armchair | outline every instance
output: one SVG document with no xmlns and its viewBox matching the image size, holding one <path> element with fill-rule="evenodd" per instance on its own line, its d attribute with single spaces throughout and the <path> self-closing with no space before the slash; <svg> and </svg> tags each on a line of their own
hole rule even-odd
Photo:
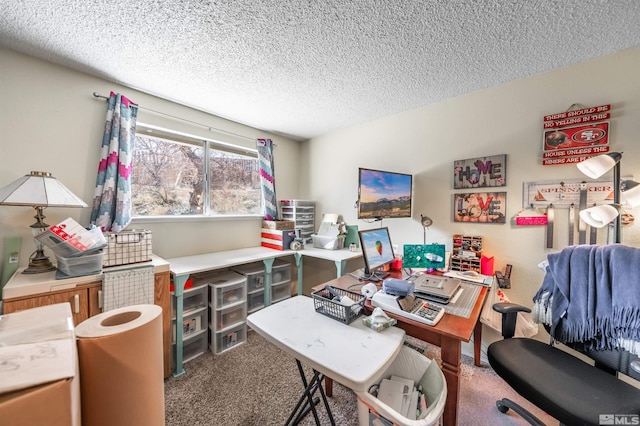
<svg viewBox="0 0 640 426">
<path fill-rule="evenodd" d="M 502 330 L 503 340 L 497 341 L 489 345 L 487 354 L 490 365 L 516 392 L 565 425 L 600 424 L 614 424 L 613 415 L 635 414 L 640 418 L 640 390 L 617 377 L 617 371 L 636 379 L 640 379 L 640 360 L 625 350 L 596 351 L 592 350 L 582 352 L 594 360 L 595 365 L 586 362 L 557 347 L 533 339 L 513 337 L 518 312 L 530 312 L 530 308 L 510 303 L 496 303 L 492 308 L 502 314 L 503 325 Z M 532 425 L 544 425 L 539 419 L 518 404 L 506 398 L 496 402 L 498 410 L 505 414 L 510 408 L 521 416 Z"/>
</svg>

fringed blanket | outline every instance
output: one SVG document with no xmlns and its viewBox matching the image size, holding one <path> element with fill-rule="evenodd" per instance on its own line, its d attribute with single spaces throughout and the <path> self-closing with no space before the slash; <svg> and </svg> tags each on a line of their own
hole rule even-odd
<svg viewBox="0 0 640 426">
<path fill-rule="evenodd" d="M 557 253 L 553 253 L 548 256 L 548 268 L 541 287 L 534 297 L 534 321 L 546 324 L 550 327 L 550 334 L 556 340 L 563 343 L 580 345 L 588 349 L 605 350 L 616 348 L 623 348 L 636 355 L 640 355 L 640 249 L 617 244 L 604 246 L 586 245 L 570 246 Z"/>
</svg>

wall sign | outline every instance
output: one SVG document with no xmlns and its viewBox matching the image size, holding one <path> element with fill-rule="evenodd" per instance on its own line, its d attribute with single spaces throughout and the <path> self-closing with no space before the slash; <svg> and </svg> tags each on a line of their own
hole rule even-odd
<svg viewBox="0 0 640 426">
<path fill-rule="evenodd" d="M 454 189 L 480 188 L 487 187 L 500 187 L 506 185 L 506 155 L 498 155 L 454 161 Z"/>
<path fill-rule="evenodd" d="M 570 164 L 580 162 L 594 155 L 598 155 L 609 151 L 609 121 L 603 121 L 610 118 L 611 105 L 602 105 L 596 107 L 592 107 L 548 115 L 544 117 L 543 125 L 544 129 L 543 136 L 543 165 Z"/>
<path fill-rule="evenodd" d="M 506 217 L 505 213 L 506 207 L 506 192 L 486 192 L 482 193 L 472 193 L 454 194 L 454 222 L 496 223 L 506 224 Z"/>
</svg>

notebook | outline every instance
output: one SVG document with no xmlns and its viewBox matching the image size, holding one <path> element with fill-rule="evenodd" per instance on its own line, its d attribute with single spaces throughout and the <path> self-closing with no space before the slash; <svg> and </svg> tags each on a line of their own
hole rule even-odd
<svg viewBox="0 0 640 426">
<path fill-rule="evenodd" d="M 403 267 L 408 268 L 414 268 L 435 269 L 445 267 L 446 262 L 445 249 L 445 244 L 405 244 L 403 254 Z"/>
</svg>

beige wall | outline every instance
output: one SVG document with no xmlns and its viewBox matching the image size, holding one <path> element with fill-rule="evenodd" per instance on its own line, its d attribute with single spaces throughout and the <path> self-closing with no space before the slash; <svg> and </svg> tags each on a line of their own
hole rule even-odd
<svg viewBox="0 0 640 426">
<path fill-rule="evenodd" d="M 427 235 L 428 242 L 444 243 L 451 249 L 451 235 L 455 233 L 485 236 L 485 252 L 494 257 L 498 270 L 508 263 L 513 264 L 512 289 L 506 292 L 513 301 L 531 305 L 531 299 L 541 282 L 544 273 L 535 266 L 550 252 L 563 248 L 567 239 L 566 214 L 558 214 L 555 248 L 545 249 L 545 229 L 541 227 L 517 227 L 510 223 L 502 225 L 459 224 L 452 221 L 452 164 L 454 160 L 490 155 L 507 154 L 507 216 L 510 221 L 522 207 L 522 182 L 584 178 L 574 166 L 541 166 L 542 116 L 562 111 L 575 103 L 590 106 L 612 104 L 611 135 L 612 150 L 624 152 L 622 175 L 640 177 L 640 147 L 638 143 L 640 108 L 640 47 L 584 63 L 470 94 L 333 133 L 302 144 L 178 105 L 146 94 L 0 48 L 0 91 L 4 98 L 0 108 L 0 186 L 32 170 L 50 171 L 86 202 L 91 203 L 106 105 L 91 95 L 94 91 L 107 95 L 110 90 L 121 91 L 142 106 L 250 137 L 271 137 L 276 143 L 277 194 L 279 198 L 316 199 L 318 213 L 340 213 L 348 223 L 365 228 L 379 226 L 356 220 L 357 169 L 361 166 L 414 174 L 414 196 L 413 219 L 384 219 L 383 225 L 388 226 L 395 244 L 422 243 L 423 231 L 419 221 L 420 214 L 428 215 L 435 220 Z M 170 257 L 256 245 L 260 221 L 256 219 L 186 222 L 134 223 L 136 227 L 151 229 L 154 233 L 154 250 L 159 256 Z M 0 207 L 0 236 L 23 236 L 22 266 L 34 247 L 27 227 L 34 221 L 28 208 Z M 335 268 L 325 262 L 305 261 L 305 289 L 332 278 Z M 52 209 L 45 211 L 51 224 L 70 216 L 84 224 L 88 222 L 90 210 Z M 640 235 L 637 224 L 623 230 L 624 243 L 637 246 Z M 165 119 L 141 111 L 139 120 L 161 125 Z M 348 263 L 349 270 L 362 266 L 360 261 Z M 235 138 L 234 143 L 249 143 L 243 139 Z M 205 132 L 210 137 L 222 136 Z"/>
<path fill-rule="evenodd" d="M 49 171 L 89 205 L 92 201 L 106 110 L 106 101 L 93 97 L 93 91 L 108 96 L 110 91 L 121 92 L 143 107 L 169 114 L 248 137 L 241 138 L 192 126 L 141 109 L 137 121 L 158 125 L 246 146 L 255 147 L 254 137 L 271 137 L 277 146 L 274 151 L 277 174 L 276 190 L 278 197 L 299 198 L 297 180 L 299 169 L 296 165 L 299 154 L 299 142 L 268 133 L 201 112 L 115 84 L 7 50 L 0 49 L 0 91 L 3 101 L 0 107 L 0 187 L 33 170 Z M 148 222 L 138 221 L 131 226 L 153 230 L 154 253 L 166 258 L 227 249 L 259 245 L 260 218 L 246 219 L 205 219 L 197 221 Z M 34 246 L 28 227 L 34 222 L 32 208 L 0 206 L 0 236 L 23 236 L 20 265 L 25 266 Z M 89 221 L 91 208 L 79 209 L 48 208 L 45 212 L 47 223 L 54 224 L 70 216 L 85 226 Z"/>
<path fill-rule="evenodd" d="M 624 151 L 622 174 L 640 178 L 640 77 L 640 47 L 613 55 L 452 99 L 422 108 L 391 116 L 314 139 L 303 147 L 302 167 L 309 172 L 308 179 L 301 191 L 307 198 L 318 200 L 318 211 L 341 213 L 348 224 L 357 224 L 361 229 L 380 226 L 357 220 L 355 205 L 359 166 L 414 174 L 414 202 L 412 219 L 383 219 L 383 227 L 388 225 L 394 244 L 422 243 L 423 231 L 419 221 L 421 213 L 430 216 L 434 222 L 427 235 L 428 242 L 444 243 L 451 250 L 451 235 L 457 233 L 484 236 L 486 255 L 494 256 L 496 269 L 502 269 L 508 263 L 513 265 L 512 288 L 506 292 L 511 300 L 531 306 L 531 298 L 540 286 L 544 273 L 536 267 L 549 253 L 565 246 L 567 239 L 567 210 L 560 211 L 556 226 L 556 242 L 553 250 L 545 249 L 545 227 L 517 227 L 510 223 L 499 225 L 490 224 L 454 223 L 452 217 L 453 193 L 458 192 L 453 189 L 452 164 L 456 160 L 492 155 L 507 154 L 507 214 L 508 221 L 522 208 L 523 182 L 570 179 L 587 179 L 573 165 L 541 166 L 543 115 L 564 111 L 575 103 L 591 106 L 612 104 L 611 145 L 613 151 Z M 639 246 L 638 219 L 635 226 L 623 228 L 623 243 Z"/>
</svg>

